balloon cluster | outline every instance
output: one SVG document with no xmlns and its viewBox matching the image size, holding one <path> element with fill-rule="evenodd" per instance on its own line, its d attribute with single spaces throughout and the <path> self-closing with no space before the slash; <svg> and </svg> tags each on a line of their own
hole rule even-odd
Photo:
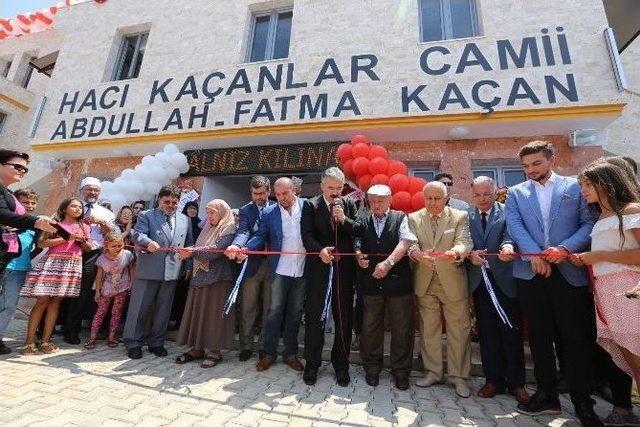
<svg viewBox="0 0 640 427">
<path fill-rule="evenodd" d="M 112 181 L 101 181 L 101 197 L 109 200 L 113 209 L 117 210 L 129 203 L 139 200 L 149 201 L 157 194 L 161 187 L 177 177 L 182 173 L 186 173 L 190 168 L 186 156 L 180 152 L 177 146 L 173 144 L 167 144 L 162 151 L 152 156 L 148 155 L 143 157 L 141 162 L 133 169 L 124 169 L 119 176 Z"/>
<path fill-rule="evenodd" d="M 341 167 L 347 177 L 356 183 L 363 192 L 367 191 L 370 186 L 380 184 L 388 185 L 392 191 L 392 208 L 406 213 L 415 211 L 424 207 L 424 198 L 422 190 L 427 181 L 422 178 L 407 176 L 408 168 L 403 162 L 389 158 L 387 150 L 382 146 L 371 143 L 365 135 L 354 135 L 350 142 L 341 144 L 337 149 L 337 153 Z"/>
</svg>

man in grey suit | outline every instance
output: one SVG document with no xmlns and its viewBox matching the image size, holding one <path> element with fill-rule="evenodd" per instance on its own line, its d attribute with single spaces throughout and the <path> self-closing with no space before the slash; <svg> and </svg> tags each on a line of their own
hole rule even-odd
<svg viewBox="0 0 640 427">
<path fill-rule="evenodd" d="M 137 252 L 137 266 L 123 336 L 130 359 L 138 359 L 142 357 L 142 345 L 145 340 L 149 351 L 159 357 L 168 355 L 164 345 L 176 285 L 182 262 L 177 253 L 170 251 L 161 251 L 160 247 L 185 247 L 193 245 L 191 222 L 187 216 L 176 211 L 180 196 L 180 189 L 174 186 L 163 186 L 158 195 L 158 207 L 140 214 L 132 234 L 135 244 L 145 249 Z M 145 327 L 149 313 L 153 307 L 153 320 L 150 335 L 144 338 Z"/>
<path fill-rule="evenodd" d="M 479 333 L 481 357 L 486 383 L 478 392 L 479 397 L 490 398 L 508 391 L 521 404 L 530 398 L 524 388 L 525 376 L 524 356 L 521 323 L 521 314 L 516 297 L 516 285 L 512 272 L 512 264 L 514 245 L 507 229 L 503 205 L 496 201 L 496 184 L 491 177 L 481 176 L 474 179 L 472 186 L 473 208 L 469 209 L 470 229 L 474 247 L 467 260 L 469 292 L 473 297 Z M 504 311 L 512 327 L 505 323 L 500 317 L 483 278 L 481 267 L 486 261 L 488 265 L 487 274 L 491 283 L 491 288 L 497 300 Z M 500 253 L 498 257 L 484 257 L 485 252 Z"/>
</svg>

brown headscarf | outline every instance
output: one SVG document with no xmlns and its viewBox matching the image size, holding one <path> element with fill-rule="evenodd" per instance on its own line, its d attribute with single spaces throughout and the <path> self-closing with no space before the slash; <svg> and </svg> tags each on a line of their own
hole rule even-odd
<svg viewBox="0 0 640 427">
<path fill-rule="evenodd" d="M 203 229 L 195 243 L 196 247 L 215 247 L 218 240 L 222 237 L 229 234 L 235 234 L 236 230 L 234 218 L 230 207 L 224 200 L 218 199 L 214 199 L 206 205 L 206 210 L 215 210 L 219 216 L 219 221 L 217 225 L 212 225 L 207 217 Z M 205 271 L 209 271 L 211 261 L 194 258 L 194 275 L 201 269 Z"/>
</svg>

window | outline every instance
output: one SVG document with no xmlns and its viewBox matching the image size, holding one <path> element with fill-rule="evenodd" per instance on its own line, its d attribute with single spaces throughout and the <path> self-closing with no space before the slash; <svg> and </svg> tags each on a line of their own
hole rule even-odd
<svg viewBox="0 0 640 427">
<path fill-rule="evenodd" d="M 470 37 L 479 35 L 478 17 L 477 13 L 475 0 L 419 0 L 419 8 L 421 41 L 425 42 Z"/>
<path fill-rule="evenodd" d="M 472 168 L 473 178 L 480 176 L 488 176 L 494 179 L 499 187 L 504 186 L 510 187 L 525 181 L 526 177 L 525 173 L 519 167 L 477 167 L 479 168 Z"/>
<path fill-rule="evenodd" d="M 0 113 L 0 134 L 2 133 L 6 120 L 7 116 L 5 113 L 1 112 Z"/>
<path fill-rule="evenodd" d="M 27 67 L 24 74 L 21 82 L 21 86 L 26 89 L 28 86 L 32 76 L 34 68 L 31 64 L 31 62 L 36 58 L 31 58 L 27 64 Z"/>
<path fill-rule="evenodd" d="M 250 48 L 248 56 L 248 62 L 254 62 L 275 59 L 287 58 L 289 54 L 289 50 L 293 11 L 291 10 L 271 10 L 273 11 L 254 15 L 252 19 L 252 24 L 251 39 L 249 44 Z"/>
<path fill-rule="evenodd" d="M 413 169 L 411 174 L 415 177 L 423 178 L 429 182 L 433 180 L 436 174 L 435 170 L 431 169 Z"/>
<path fill-rule="evenodd" d="M 120 80 L 137 78 L 139 74 L 144 54 L 149 33 L 142 33 L 140 34 L 124 36 L 119 50 L 118 57 L 112 80 Z"/>
<path fill-rule="evenodd" d="M 1 74 L 2 77 L 7 78 L 12 65 L 12 61 L 7 61 L 3 64 L 3 68 Z"/>
</svg>

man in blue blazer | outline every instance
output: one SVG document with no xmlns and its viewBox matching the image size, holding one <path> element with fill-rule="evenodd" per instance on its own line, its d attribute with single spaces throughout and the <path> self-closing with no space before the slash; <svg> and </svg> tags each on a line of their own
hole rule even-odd
<svg viewBox="0 0 640 427">
<path fill-rule="evenodd" d="M 241 288 L 240 306 L 241 316 L 239 324 L 240 330 L 239 334 L 241 350 L 239 354 L 239 359 L 244 362 L 252 356 L 254 342 L 254 327 L 257 317 L 259 298 L 262 293 L 262 305 L 263 321 L 269 306 L 270 290 L 270 283 L 267 262 L 265 257 L 252 255 L 249 259 Z M 239 252 L 238 251 L 245 246 L 258 229 L 258 224 L 266 208 L 273 204 L 268 200 L 271 191 L 269 179 L 263 176 L 252 176 L 250 183 L 250 190 L 252 201 L 241 207 L 239 211 L 239 223 L 237 232 L 233 242 L 227 249 L 226 256 L 233 261 Z"/>
<path fill-rule="evenodd" d="M 517 406 L 519 412 L 531 415 L 562 412 L 558 398 L 556 367 L 554 352 L 554 335 L 561 341 L 555 348 L 560 350 L 566 363 L 566 375 L 577 416 L 584 426 L 603 426 L 593 411 L 590 390 L 592 366 L 592 346 L 590 308 L 590 297 L 586 268 L 572 265 L 567 258 L 570 253 L 578 253 L 588 249 L 594 220 L 581 193 L 578 181 L 574 178 L 557 175 L 553 171 L 555 160 L 553 144 L 543 141 L 533 141 L 520 149 L 519 157 L 529 180 L 509 189 L 506 202 L 506 217 L 510 234 L 521 253 L 530 254 L 542 253 L 542 256 L 523 256 L 514 261 L 514 275 L 518 282 L 518 295 L 522 309 L 529 322 L 529 342 L 533 358 L 538 389 L 528 402 Z"/>
<path fill-rule="evenodd" d="M 258 230 L 246 245 L 248 250 L 262 250 L 266 247 L 272 251 L 301 252 L 301 254 L 268 255 L 269 276 L 272 280 L 270 304 L 262 331 L 263 341 L 262 354 L 256 366 L 257 371 L 267 370 L 276 359 L 278 342 L 282 331 L 284 344 L 283 361 L 293 369 L 300 372 L 305 368 L 297 357 L 298 349 L 298 334 L 305 293 L 305 282 L 304 271 L 306 254 L 301 235 L 300 222 L 304 200 L 296 197 L 294 183 L 290 178 L 281 177 L 274 184 L 274 190 L 278 203 L 267 208 L 260 221 Z"/>
<path fill-rule="evenodd" d="M 516 285 L 512 272 L 512 264 L 514 245 L 508 232 L 504 212 L 504 206 L 496 201 L 496 185 L 494 180 L 486 176 L 481 176 L 474 179 L 472 187 L 473 208 L 469 209 L 470 230 L 473 243 L 473 250 L 467 258 L 467 269 L 469 292 L 473 297 L 476 316 L 479 332 L 481 358 L 486 381 L 485 385 L 478 391 L 478 397 L 491 398 L 508 390 L 519 403 L 526 402 L 529 397 L 524 388 L 525 378 L 525 371 L 521 324 L 521 314 L 516 297 Z M 481 267 L 486 261 L 488 264 L 487 275 L 496 298 L 506 315 L 512 327 L 503 321 L 496 310 L 484 280 Z M 485 257 L 484 252 L 501 254 L 497 257 L 493 256 Z"/>
<path fill-rule="evenodd" d="M 162 358 L 168 354 L 164 346 L 176 284 L 181 268 L 182 261 L 176 252 L 160 251 L 160 247 L 183 247 L 192 246 L 193 242 L 190 219 L 185 215 L 176 211 L 181 192 L 176 186 L 163 186 L 159 192 L 157 208 L 143 212 L 139 217 L 132 233 L 135 244 L 145 249 L 137 252 L 136 268 L 123 336 L 130 359 L 138 359 L 142 357 L 142 344 L 146 341 L 149 351 Z M 149 337 L 144 337 L 145 327 L 152 308 L 153 308 L 153 321 Z"/>
</svg>

